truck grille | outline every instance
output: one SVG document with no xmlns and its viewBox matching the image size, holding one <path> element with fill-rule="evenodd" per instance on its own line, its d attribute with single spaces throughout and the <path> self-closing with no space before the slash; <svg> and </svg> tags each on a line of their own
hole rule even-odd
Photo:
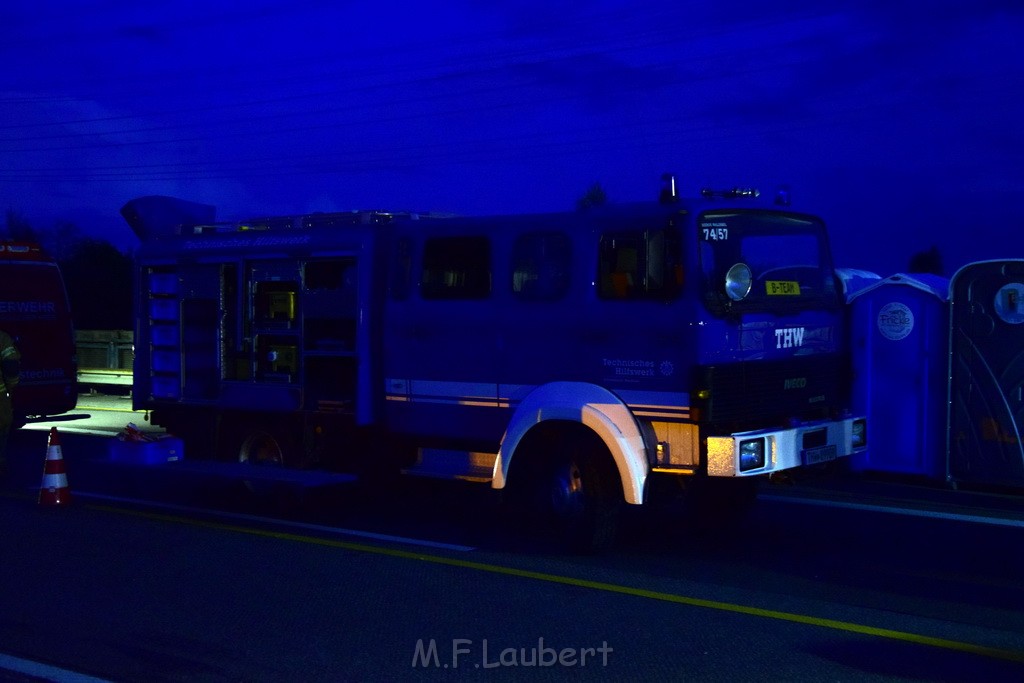
<svg viewBox="0 0 1024 683">
<path fill-rule="evenodd" d="M 829 417 L 834 410 L 844 406 L 850 387 L 849 358 L 843 354 L 819 354 L 777 361 L 755 361 L 702 367 L 699 372 L 698 387 L 710 390 L 710 397 L 698 406 L 705 422 L 728 426 L 733 429 L 759 428 L 774 424 L 782 424 L 791 419 L 816 419 Z"/>
</svg>

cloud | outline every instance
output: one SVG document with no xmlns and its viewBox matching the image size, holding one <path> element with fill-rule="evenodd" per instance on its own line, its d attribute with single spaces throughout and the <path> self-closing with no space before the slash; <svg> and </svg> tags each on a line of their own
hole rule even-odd
<svg viewBox="0 0 1024 683">
<path fill-rule="evenodd" d="M 250 213 L 291 212 L 336 198 L 337 206 L 444 208 L 461 213 L 569 207 L 588 185 L 599 180 L 617 201 L 653 197 L 662 171 L 677 170 L 687 187 L 791 183 L 796 197 L 815 198 L 826 216 L 862 233 L 920 230 L 910 222 L 947 197 L 1001 188 L 989 196 L 1012 208 L 1021 206 L 1024 82 L 1019 47 L 1024 28 L 1018 3 L 987 1 L 930 5 L 894 0 L 759 3 L 645 2 L 468 2 L 408 7 L 306 0 L 206 6 L 196 0 L 152 7 L 123 0 L 100 0 L 78 16 L 44 21 L 41 10 L 22 9 L 17 45 L 0 44 L 25 67 L 0 75 L 0 89 L 40 93 L 27 119 L 13 116 L 17 103 L 0 99 L 0 120 L 40 126 L 0 132 L 3 169 L 39 170 L 39 183 L 9 182 L 1 201 L 58 209 L 73 220 L 89 207 L 114 213 L 125 200 L 143 194 L 172 194 Z"/>
<path fill-rule="evenodd" d="M 603 110 L 624 107 L 635 107 L 637 102 L 653 97 L 678 83 L 680 75 L 672 65 L 633 64 L 598 53 L 570 55 L 562 58 L 528 62 L 510 65 L 509 71 L 517 76 L 521 75 L 537 86 L 568 94 L 590 106 Z"/>
<path fill-rule="evenodd" d="M 138 41 L 155 45 L 165 45 L 170 42 L 167 32 L 155 24 L 133 24 L 122 26 L 116 28 L 116 37 L 134 41 Z"/>
</svg>

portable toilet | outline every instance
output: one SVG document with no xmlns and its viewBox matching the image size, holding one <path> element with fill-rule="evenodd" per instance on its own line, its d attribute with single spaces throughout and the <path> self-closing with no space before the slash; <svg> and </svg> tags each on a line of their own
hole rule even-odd
<svg viewBox="0 0 1024 683">
<path fill-rule="evenodd" d="M 944 478 L 946 471 L 946 411 L 949 347 L 948 278 L 929 274 L 896 274 L 879 280 L 853 293 L 848 299 L 850 307 L 854 410 L 867 416 L 869 446 L 866 452 L 852 456 L 849 463 L 852 471 L 870 471 Z"/>
<path fill-rule="evenodd" d="M 861 269 L 845 268 L 836 268 L 835 271 L 840 283 L 844 301 L 849 302 L 858 292 L 867 287 L 877 283 L 882 278 L 879 274 L 869 271 Z"/>
<path fill-rule="evenodd" d="M 975 262 L 958 269 L 951 280 L 951 345 L 949 423 L 949 475 L 952 481 L 989 485 L 1018 487 L 1024 485 L 1024 450 L 1021 439 L 1024 426 L 1024 275 L 1024 259 Z"/>
</svg>

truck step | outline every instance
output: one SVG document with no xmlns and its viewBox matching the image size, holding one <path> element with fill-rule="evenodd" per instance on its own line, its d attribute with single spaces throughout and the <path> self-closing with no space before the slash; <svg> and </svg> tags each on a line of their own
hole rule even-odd
<svg viewBox="0 0 1024 683">
<path fill-rule="evenodd" d="M 404 474 L 421 477 L 478 482 L 488 482 L 492 480 L 493 468 L 497 454 L 439 449 L 420 449 L 417 464 L 403 470 Z"/>
</svg>

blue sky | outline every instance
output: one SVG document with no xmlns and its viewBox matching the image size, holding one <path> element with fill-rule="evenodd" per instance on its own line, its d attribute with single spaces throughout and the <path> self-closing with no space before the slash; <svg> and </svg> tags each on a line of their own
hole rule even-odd
<svg viewBox="0 0 1024 683">
<path fill-rule="evenodd" d="M 0 209 L 12 209 L 41 229 L 66 220 L 129 249 L 135 240 L 117 212 L 133 196 L 166 194 L 217 205 L 220 218 L 376 207 L 481 214 L 571 209 L 588 187 L 599 181 L 613 202 L 656 197 L 662 172 L 673 171 L 684 194 L 706 186 L 790 187 L 797 206 L 818 212 L 830 223 L 837 264 L 888 273 L 903 270 L 913 252 L 938 245 L 949 273 L 967 261 L 1024 256 L 1024 5 L 1017 1 L 932 2 L 624 2 L 419 3 L 278 1 L 145 3 L 105 0 L 90 3 L 6 0 L 0 11 L 0 145 Z"/>
</svg>

